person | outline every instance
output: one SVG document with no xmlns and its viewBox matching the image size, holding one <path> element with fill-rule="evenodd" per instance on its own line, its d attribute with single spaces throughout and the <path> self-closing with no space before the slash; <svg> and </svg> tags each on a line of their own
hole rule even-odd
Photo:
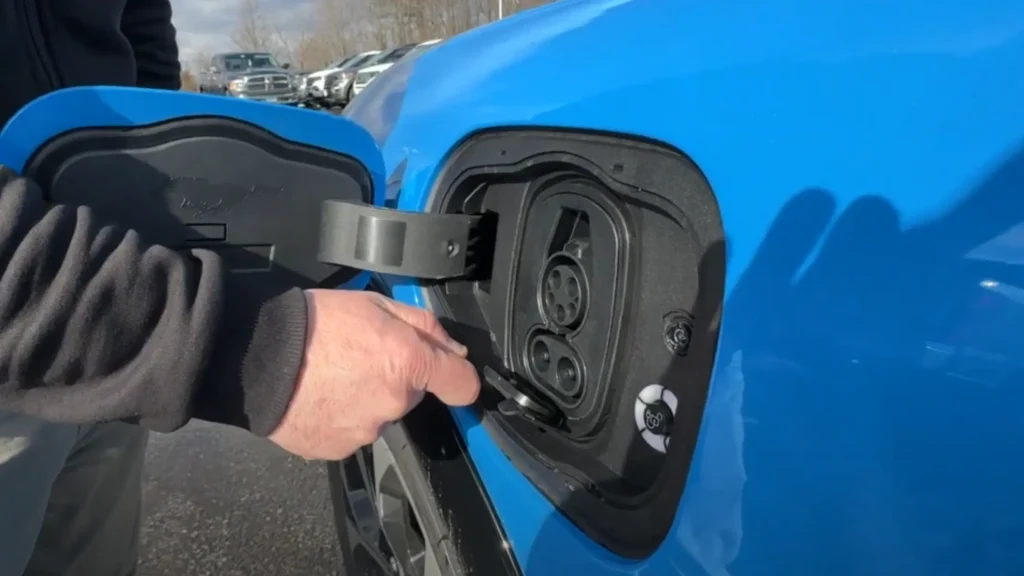
<svg viewBox="0 0 1024 576">
<path fill-rule="evenodd" d="M 0 575 L 118 576 L 134 573 L 140 516 L 140 480 L 147 429 L 169 433 L 195 418 L 241 427 L 307 459 L 341 459 L 377 438 L 386 424 L 403 417 L 427 392 L 454 406 L 474 402 L 481 385 L 462 345 L 453 341 L 431 314 L 372 293 L 316 290 L 262 294 L 226 272 L 218 256 L 205 250 L 182 252 L 145 244 L 136 232 L 96 223 L 88 207 L 47 205 L 38 186 L 5 167 L 0 172 Z M 171 89 L 180 88 L 180 68 L 169 0 L 3 0 L 0 4 L 0 47 L 4 88 L 0 93 L 0 125 L 25 104 L 48 91 L 74 85 L 127 85 Z"/>
</svg>

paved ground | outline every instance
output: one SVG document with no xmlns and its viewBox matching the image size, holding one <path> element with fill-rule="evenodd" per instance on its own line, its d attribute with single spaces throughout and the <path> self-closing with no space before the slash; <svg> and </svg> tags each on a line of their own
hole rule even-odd
<svg viewBox="0 0 1024 576">
<path fill-rule="evenodd" d="M 324 468 L 321 463 L 309 463 L 290 456 L 268 442 L 230 428 L 194 422 L 174 435 L 151 435 L 144 487 L 145 522 L 142 531 L 142 549 L 138 576 L 335 576 L 337 572 L 337 547 Z"/>
</svg>

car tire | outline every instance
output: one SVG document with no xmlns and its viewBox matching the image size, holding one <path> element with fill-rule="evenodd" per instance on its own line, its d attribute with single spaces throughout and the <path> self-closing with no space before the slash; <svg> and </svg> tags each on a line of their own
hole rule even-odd
<svg viewBox="0 0 1024 576">
<path fill-rule="evenodd" d="M 465 573 L 458 565 L 458 552 L 445 527 L 440 509 L 431 492 L 424 468 L 419 462 L 405 426 L 400 422 L 391 426 L 378 441 L 344 461 L 328 463 L 328 477 L 341 553 L 342 573 L 347 575 L 388 576 L 457 576 Z"/>
</svg>

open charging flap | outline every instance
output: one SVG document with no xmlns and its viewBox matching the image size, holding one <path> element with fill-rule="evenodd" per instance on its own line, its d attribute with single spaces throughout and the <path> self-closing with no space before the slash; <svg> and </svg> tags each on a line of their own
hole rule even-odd
<svg viewBox="0 0 1024 576">
<path fill-rule="evenodd" d="M 113 223 L 136 230 L 147 242 L 178 249 L 207 248 L 220 254 L 232 273 L 251 275 L 252 281 L 305 288 L 319 286 L 362 288 L 369 277 L 361 268 L 318 261 L 322 229 L 332 226 L 322 221 L 326 201 L 370 208 L 384 204 L 383 159 L 368 132 L 347 119 L 292 107 L 191 93 L 116 87 L 87 87 L 61 90 L 39 98 L 20 110 L 0 134 L 0 162 L 34 180 L 52 203 L 89 206 L 100 224 Z"/>
</svg>

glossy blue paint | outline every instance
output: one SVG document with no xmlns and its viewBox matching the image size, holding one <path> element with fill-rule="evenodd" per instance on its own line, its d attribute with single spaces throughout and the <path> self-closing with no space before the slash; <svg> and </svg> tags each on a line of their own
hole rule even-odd
<svg viewBox="0 0 1024 576">
<path fill-rule="evenodd" d="M 358 120 L 372 113 L 388 171 L 405 162 L 399 208 L 421 210 L 445 158 L 466 135 L 486 128 L 522 125 L 595 129 L 653 138 L 685 152 L 702 168 L 718 197 L 728 240 L 727 294 L 718 357 L 695 460 L 672 532 L 653 556 L 641 561 L 622 560 L 596 546 L 563 518 L 502 455 L 469 411 L 455 411 L 475 462 L 526 576 L 549 574 L 754 575 L 1016 574 L 1024 572 L 1024 499 L 1022 358 L 1024 301 L 1024 4 L 1016 0 L 806 0 L 713 2 L 693 0 L 566 0 L 468 32 L 425 54 L 399 81 L 370 84 Z M 423 304 L 420 289 L 398 281 L 394 294 L 407 302 Z"/>
<path fill-rule="evenodd" d="M 202 94 L 119 87 L 76 87 L 53 92 L 37 99 L 24 107 L 0 130 L 0 164 L 20 172 L 33 153 L 51 138 L 72 130 L 94 127 L 127 127 L 149 125 L 192 116 L 217 116 L 231 118 L 256 125 L 290 141 L 344 153 L 361 161 L 370 173 L 374 188 L 374 205 L 383 205 L 385 200 L 384 169 L 380 151 L 366 130 L 346 119 L 293 107 Z M 361 289 L 367 284 L 371 274 L 360 274 L 345 284 L 344 288 Z"/>
</svg>

